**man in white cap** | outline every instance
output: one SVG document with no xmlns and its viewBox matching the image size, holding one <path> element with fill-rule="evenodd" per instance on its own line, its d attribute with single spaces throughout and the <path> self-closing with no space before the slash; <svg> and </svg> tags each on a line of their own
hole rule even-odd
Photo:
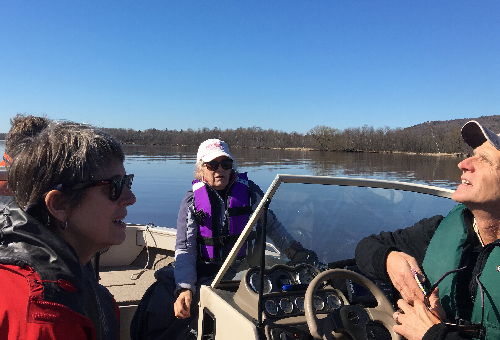
<svg viewBox="0 0 500 340">
<path fill-rule="evenodd" d="M 192 183 L 192 190 L 188 191 L 181 204 L 177 222 L 177 235 L 175 251 L 175 269 L 167 267 L 158 270 L 155 274 L 157 281 L 145 294 L 132 321 L 131 332 L 132 339 L 195 339 L 197 323 L 196 317 L 198 312 L 199 286 L 210 284 L 242 232 L 251 214 L 259 204 L 264 194 L 256 184 L 247 178 L 247 174 L 238 172 L 234 166 L 234 160 L 226 143 L 218 139 L 209 139 L 200 144 L 198 151 L 195 175 L 195 179 Z M 306 249 L 291 237 L 272 212 L 267 215 L 266 235 L 272 240 L 276 247 L 290 259 L 292 264 L 304 263 L 317 264 L 318 258 L 314 252 Z M 236 265 L 229 269 L 225 277 L 231 279 L 242 260 L 251 261 L 252 254 L 258 253 L 251 244 L 252 239 L 248 238 L 246 244 L 237 255 Z"/>
<path fill-rule="evenodd" d="M 356 251 L 357 266 L 370 278 L 390 280 L 403 298 L 397 302 L 400 309 L 393 315 L 396 323 L 393 330 L 409 339 L 500 339 L 500 152 L 500 137 L 476 121 L 470 121 L 463 126 L 461 133 L 464 141 L 474 149 L 474 154 L 457 165 L 462 172 L 461 183 L 451 197 L 459 203 L 446 217 L 438 216 L 423 220 L 408 228 L 367 237 L 358 244 Z M 420 286 L 417 280 L 423 282 Z"/>
</svg>

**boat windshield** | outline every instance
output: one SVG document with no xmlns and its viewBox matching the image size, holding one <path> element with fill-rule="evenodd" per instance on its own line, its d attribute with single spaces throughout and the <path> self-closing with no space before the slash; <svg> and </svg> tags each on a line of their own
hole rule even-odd
<svg viewBox="0 0 500 340">
<path fill-rule="evenodd" d="M 330 263 L 354 258 L 355 248 L 359 241 L 366 236 L 384 231 L 392 231 L 410 226 L 422 219 L 437 215 L 446 215 L 457 203 L 450 199 L 452 190 L 422 185 L 375 180 L 309 176 L 278 175 L 268 190 L 258 209 L 254 212 L 237 244 L 222 267 L 212 285 L 214 288 L 223 280 L 238 279 L 238 274 L 251 267 L 259 267 L 262 256 L 262 225 L 266 223 L 265 267 L 269 267 L 278 264 L 298 265 L 302 263 L 312 264 L 320 270 L 326 269 Z M 247 253 L 245 260 L 238 260 L 237 251 Z M 266 213 L 266 202 L 270 202 Z M 292 241 L 294 250 L 290 251 Z"/>
</svg>

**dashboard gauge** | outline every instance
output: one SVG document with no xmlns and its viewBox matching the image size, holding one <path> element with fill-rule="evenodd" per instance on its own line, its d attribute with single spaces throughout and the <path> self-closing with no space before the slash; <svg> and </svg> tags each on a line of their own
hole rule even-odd
<svg viewBox="0 0 500 340">
<path fill-rule="evenodd" d="M 304 298 L 299 296 L 299 297 L 295 299 L 295 306 L 297 306 L 297 309 L 301 311 L 302 313 L 305 309 L 304 308 Z"/>
<path fill-rule="evenodd" d="M 280 301 L 280 306 L 283 311 L 288 314 L 292 312 L 293 310 L 293 305 L 292 301 L 287 298 L 282 298 Z"/>
<path fill-rule="evenodd" d="M 259 293 L 260 285 L 260 274 L 259 272 L 255 272 L 251 274 L 249 279 L 249 283 L 252 289 L 257 293 Z M 264 274 L 264 288 L 263 293 L 266 294 L 271 292 L 272 288 L 272 284 L 268 276 Z"/>
<path fill-rule="evenodd" d="M 285 285 L 292 285 L 293 283 L 291 276 L 283 274 L 279 276 L 278 279 L 279 286 L 281 287 Z"/>
<path fill-rule="evenodd" d="M 297 281 L 301 284 L 308 284 L 315 278 L 316 274 L 312 268 L 308 267 L 303 267 L 305 268 L 301 268 L 297 274 Z"/>
<path fill-rule="evenodd" d="M 325 304 L 322 298 L 318 296 L 314 296 L 313 299 L 313 305 L 316 311 L 320 311 L 323 310 Z"/>
<path fill-rule="evenodd" d="M 278 314 L 278 307 L 277 303 L 274 300 L 270 299 L 265 301 L 265 309 L 267 313 L 274 316 Z"/>
<path fill-rule="evenodd" d="M 335 309 L 336 309 L 340 308 L 343 304 L 343 303 L 339 296 L 335 294 L 329 294 L 327 297 L 327 304 L 330 308 Z"/>
<path fill-rule="evenodd" d="M 302 312 L 304 312 L 305 308 L 304 307 L 304 298 L 302 297 L 297 297 L 295 300 L 295 304 L 298 310 Z"/>
</svg>

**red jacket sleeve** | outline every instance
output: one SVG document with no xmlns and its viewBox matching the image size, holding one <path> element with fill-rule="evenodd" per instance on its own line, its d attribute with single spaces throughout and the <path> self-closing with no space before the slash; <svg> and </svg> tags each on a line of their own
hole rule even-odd
<svg viewBox="0 0 500 340">
<path fill-rule="evenodd" d="M 91 320 L 73 311 L 67 307 L 56 303 L 44 301 L 42 297 L 41 280 L 33 282 L 31 276 L 38 275 L 32 271 L 17 266 L 0 264 L 0 340 L 9 340 L 20 339 L 29 340 L 60 339 L 72 339 L 81 340 L 95 339 L 95 332 Z"/>
</svg>

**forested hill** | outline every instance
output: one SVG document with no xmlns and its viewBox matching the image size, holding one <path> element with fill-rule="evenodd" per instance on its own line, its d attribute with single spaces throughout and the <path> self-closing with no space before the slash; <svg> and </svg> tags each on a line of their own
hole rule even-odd
<svg viewBox="0 0 500 340">
<path fill-rule="evenodd" d="M 442 121 L 430 121 L 410 127 L 391 129 L 387 127 L 375 129 L 366 125 L 355 128 L 339 129 L 322 125 L 318 125 L 305 134 L 293 132 L 289 133 L 273 129 L 265 130 L 258 127 L 231 129 L 221 130 L 217 128 L 211 129 L 206 128 L 193 130 L 148 129 L 143 131 L 130 129 L 104 129 L 114 136 L 121 142 L 125 144 L 154 145 L 186 145 L 197 146 L 203 141 L 210 138 L 219 138 L 225 141 L 232 147 L 279 148 L 291 148 L 351 152 L 395 152 L 468 154 L 473 150 L 463 142 L 460 133 L 461 128 L 468 120 L 477 120 L 496 133 L 500 132 L 500 115 Z M 4 139 L 4 135 L 0 134 L 0 139 Z"/>
<path fill-rule="evenodd" d="M 475 120 L 479 122 L 496 133 L 500 133 L 500 115 L 494 115 L 490 116 L 483 116 L 475 118 L 469 118 L 441 121 L 430 121 L 406 128 L 401 131 L 404 135 L 408 134 L 413 138 L 421 138 L 422 142 L 421 146 L 423 150 L 410 150 L 416 152 L 447 153 L 471 153 L 471 148 L 464 143 L 460 134 L 460 130 L 465 123 L 471 120 Z M 408 151 L 408 148 L 403 148 L 403 151 Z M 427 143 L 423 141 L 427 138 Z M 415 141 L 415 145 L 419 144 Z"/>
<path fill-rule="evenodd" d="M 424 123 L 409 127 L 405 129 L 411 131 L 415 133 L 425 133 L 429 130 L 429 126 L 432 126 L 432 128 L 441 129 L 447 131 L 460 130 L 463 125 L 467 122 L 471 120 L 475 120 L 479 122 L 496 133 L 500 133 L 500 115 L 495 115 L 491 116 L 482 116 L 478 118 L 473 118 L 459 119 L 443 121 L 429 121 Z"/>
</svg>

